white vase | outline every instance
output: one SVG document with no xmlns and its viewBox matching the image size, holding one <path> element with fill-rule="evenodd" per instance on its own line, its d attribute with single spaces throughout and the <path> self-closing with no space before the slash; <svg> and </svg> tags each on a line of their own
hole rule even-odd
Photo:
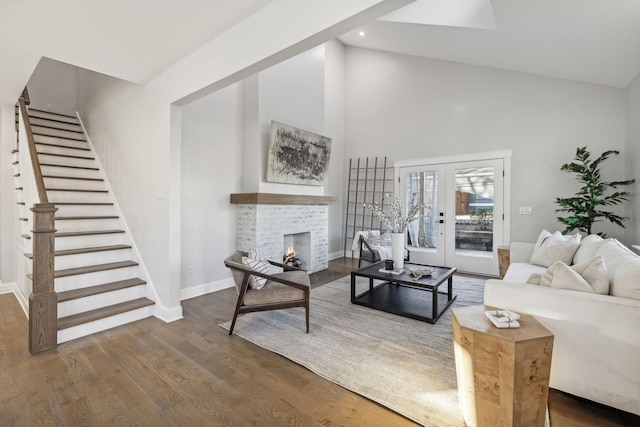
<svg viewBox="0 0 640 427">
<path fill-rule="evenodd" d="M 405 233 L 391 233 L 391 238 L 392 258 L 394 262 L 394 269 L 398 270 L 404 268 L 405 243 Z"/>
</svg>

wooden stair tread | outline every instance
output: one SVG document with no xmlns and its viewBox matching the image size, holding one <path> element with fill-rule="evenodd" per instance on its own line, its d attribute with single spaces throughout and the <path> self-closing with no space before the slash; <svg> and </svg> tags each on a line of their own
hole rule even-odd
<svg viewBox="0 0 640 427">
<path fill-rule="evenodd" d="M 109 263 L 74 268 L 61 270 L 56 270 L 54 273 L 54 278 L 66 277 L 76 275 L 91 273 L 122 268 L 138 266 L 139 264 L 134 261 L 123 261 L 119 262 Z"/>
<path fill-rule="evenodd" d="M 58 157 L 71 158 L 75 159 L 90 160 L 95 160 L 95 158 L 93 157 L 85 156 L 81 156 L 62 154 L 51 153 L 41 152 L 37 152 L 38 155 L 42 155 Z"/>
<path fill-rule="evenodd" d="M 60 148 L 73 150 L 90 151 L 92 150 L 88 147 L 76 147 L 68 146 L 60 144 L 57 144 L 45 142 L 35 142 L 36 146 L 37 145 Z"/>
<path fill-rule="evenodd" d="M 50 167 L 58 167 L 76 169 L 89 170 L 93 170 L 97 171 L 100 169 L 96 167 L 77 166 L 75 165 L 51 164 L 53 163 L 40 163 L 41 167 L 45 166 Z"/>
<path fill-rule="evenodd" d="M 32 128 L 33 127 L 37 127 L 55 130 L 67 132 L 78 133 L 82 134 L 85 133 L 81 130 L 71 129 L 67 129 L 60 127 L 51 125 L 39 124 L 31 123 Z M 78 124 L 73 124 L 73 123 L 57 121 L 44 118 L 40 117 L 33 117 L 34 119 L 41 120 L 47 120 L 52 121 L 55 123 L 65 123 L 67 124 L 79 126 Z"/>
<path fill-rule="evenodd" d="M 60 179 L 78 180 L 89 181 L 96 181 L 101 182 L 105 180 L 101 178 L 95 178 L 79 177 L 71 176 L 51 175 L 43 175 L 43 178 Z"/>
<path fill-rule="evenodd" d="M 100 206 L 104 205 L 108 205 L 112 206 L 114 204 L 111 202 L 54 202 L 55 205 L 67 206 L 74 205 L 100 205 Z"/>
<path fill-rule="evenodd" d="M 99 230 L 83 231 L 67 232 L 63 232 L 55 233 L 54 236 L 55 238 L 66 237 L 70 237 L 90 235 L 111 234 L 124 233 L 124 230 L 116 229 L 112 229 L 110 230 Z"/>
<path fill-rule="evenodd" d="M 31 133 L 35 136 L 39 136 L 50 137 L 68 140 L 73 141 L 86 141 L 85 137 L 80 138 L 76 138 L 68 136 L 55 135 L 39 132 L 33 132 Z M 32 127 L 36 126 L 38 125 L 32 125 Z"/>
<path fill-rule="evenodd" d="M 108 190 L 101 190 L 83 189 L 79 189 L 59 188 L 46 188 L 46 191 L 54 191 L 75 192 L 87 192 L 92 193 L 90 192 L 99 193 L 108 193 Z"/>
<path fill-rule="evenodd" d="M 138 299 L 113 305 L 98 309 L 61 318 L 58 319 L 58 330 L 66 329 L 75 326 L 123 313 L 155 304 L 154 302 L 146 298 Z"/>
<path fill-rule="evenodd" d="M 115 219 L 120 218 L 116 215 L 105 215 L 101 216 L 59 216 L 55 217 L 55 221 L 62 220 L 88 220 L 109 219 Z"/>
<path fill-rule="evenodd" d="M 62 302 L 86 297 L 100 294 L 113 291 L 146 284 L 146 281 L 137 278 L 114 282 L 83 288 L 61 292 L 58 293 L 58 302 Z"/>
<path fill-rule="evenodd" d="M 127 249 L 131 249 L 131 245 L 111 245 L 107 246 L 99 246 L 95 247 L 81 248 L 62 250 L 58 250 L 54 252 L 54 256 L 64 256 L 82 254 L 115 250 Z M 30 259 L 34 258 L 32 253 L 25 253 L 25 256 Z"/>
</svg>

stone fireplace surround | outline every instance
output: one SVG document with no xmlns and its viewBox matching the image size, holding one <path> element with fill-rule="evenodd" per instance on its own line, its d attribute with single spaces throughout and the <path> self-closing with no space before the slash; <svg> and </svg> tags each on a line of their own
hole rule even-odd
<svg viewBox="0 0 640 427">
<path fill-rule="evenodd" d="M 310 273 L 328 268 L 328 204 L 336 204 L 336 198 L 328 196 L 315 196 L 260 193 L 243 193 L 241 194 L 231 194 L 230 202 L 237 205 L 237 249 L 247 251 L 254 248 L 263 258 L 281 262 L 284 250 L 285 240 L 288 236 L 308 233 L 309 239 L 303 239 L 305 247 L 295 249 L 302 263 L 302 267 Z"/>
</svg>

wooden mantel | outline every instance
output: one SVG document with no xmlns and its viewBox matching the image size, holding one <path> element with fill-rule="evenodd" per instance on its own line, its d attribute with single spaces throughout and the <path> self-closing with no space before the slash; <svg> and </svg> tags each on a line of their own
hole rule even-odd
<svg viewBox="0 0 640 427">
<path fill-rule="evenodd" d="M 238 194 L 230 194 L 230 204 L 266 204 L 289 205 L 328 205 L 336 203 L 336 197 L 328 196 L 300 195 L 266 193 L 242 193 Z"/>
</svg>

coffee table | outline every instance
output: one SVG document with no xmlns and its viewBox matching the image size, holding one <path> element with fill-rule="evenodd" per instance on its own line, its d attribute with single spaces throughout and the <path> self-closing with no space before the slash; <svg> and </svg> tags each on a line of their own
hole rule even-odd
<svg viewBox="0 0 640 427">
<path fill-rule="evenodd" d="M 456 268 L 428 266 L 414 263 L 405 263 L 403 273 L 399 274 L 384 271 L 384 261 L 380 261 L 351 272 L 351 303 L 431 323 L 435 323 L 456 299 L 452 292 L 452 281 Z M 435 269 L 430 276 L 425 276 L 415 281 L 407 269 L 414 268 L 429 267 Z M 368 279 L 369 283 L 368 290 L 356 295 L 356 281 L 358 277 Z M 446 293 L 438 290 L 446 282 Z M 375 281 L 383 281 L 376 284 Z"/>
</svg>

